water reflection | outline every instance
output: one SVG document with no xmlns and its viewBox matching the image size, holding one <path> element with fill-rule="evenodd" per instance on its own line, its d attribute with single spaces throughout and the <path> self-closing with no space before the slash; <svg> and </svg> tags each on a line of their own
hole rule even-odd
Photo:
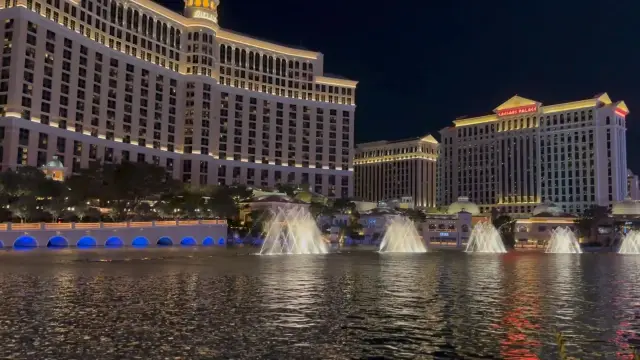
<svg viewBox="0 0 640 360">
<path fill-rule="evenodd" d="M 538 335 L 540 328 L 541 306 L 540 302 L 542 297 L 540 279 L 541 271 L 538 262 L 531 258 L 519 257 L 509 254 L 504 258 L 505 292 L 503 299 L 511 299 L 504 303 L 505 309 L 504 313 L 496 328 L 501 330 L 503 334 L 500 344 L 500 350 L 501 358 L 508 359 L 538 359 L 541 345 L 541 340 Z"/>
<path fill-rule="evenodd" d="M 127 358 L 213 358 L 337 359 L 377 357 L 396 358 L 459 358 L 550 359 L 558 356 L 554 338 L 556 330 L 564 332 L 570 355 L 579 358 L 625 358 L 639 341 L 636 334 L 640 328 L 640 258 L 589 254 L 577 256 L 513 253 L 496 256 L 470 256 L 453 252 L 381 255 L 373 252 L 311 256 L 270 257 L 242 256 L 235 252 L 202 249 L 150 250 L 116 252 L 82 251 L 0 253 L 0 288 L 4 307 L 0 314 L 1 358 L 27 359 L 42 358 Z M 96 262 L 110 255 L 114 261 Z"/>
</svg>

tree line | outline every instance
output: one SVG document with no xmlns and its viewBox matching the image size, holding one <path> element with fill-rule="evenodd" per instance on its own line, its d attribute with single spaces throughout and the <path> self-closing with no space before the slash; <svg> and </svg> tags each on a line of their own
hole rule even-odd
<svg viewBox="0 0 640 360">
<path fill-rule="evenodd" d="M 68 177 L 63 181 L 56 181 L 49 178 L 38 168 L 26 166 L 0 173 L 0 221 L 28 222 L 53 221 L 146 221 L 160 219 L 183 219 L 232 218 L 236 216 L 238 209 L 237 204 L 239 200 L 251 196 L 252 191 L 243 186 L 221 186 L 198 188 L 187 187 L 170 176 L 163 167 L 147 163 L 136 163 L 124 161 L 116 164 L 102 164 L 96 163 Z"/>
</svg>

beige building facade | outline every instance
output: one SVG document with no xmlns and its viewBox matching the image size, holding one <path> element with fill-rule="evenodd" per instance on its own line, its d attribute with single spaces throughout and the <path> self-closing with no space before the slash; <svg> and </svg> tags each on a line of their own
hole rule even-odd
<svg viewBox="0 0 640 360">
<path fill-rule="evenodd" d="M 611 206 L 627 196 L 626 120 L 629 110 L 623 101 L 613 101 L 604 93 L 587 99 L 552 105 L 544 105 L 537 101 L 515 96 L 496 108 L 492 114 L 480 117 L 456 119 L 453 126 L 441 130 L 441 138 L 438 168 L 438 203 L 446 206 L 462 195 L 468 197 L 480 207 L 481 212 L 488 213 L 494 208 L 514 215 L 531 213 L 536 206 L 547 201 L 555 203 L 567 213 L 577 214 L 594 205 Z"/>
<path fill-rule="evenodd" d="M 278 183 L 308 184 L 317 192 L 330 197 L 349 197 L 353 195 L 353 166 L 355 94 L 357 82 L 325 75 L 321 53 L 282 46 L 223 29 L 218 24 L 216 0 L 187 0 L 183 16 L 148 0 L 8 0 L 0 3 L 0 38 L 4 39 L 0 69 L 0 166 L 5 169 L 23 165 L 41 166 L 56 156 L 72 173 L 94 161 L 115 162 L 123 160 L 151 162 L 165 167 L 172 176 L 192 185 L 227 184 L 237 183 L 259 186 L 273 186 Z"/>
<path fill-rule="evenodd" d="M 429 135 L 423 137 L 393 141 L 380 141 L 360 144 L 356 145 L 356 153 L 354 161 L 355 177 L 355 196 L 359 199 L 372 202 L 383 202 L 391 200 L 397 200 L 410 199 L 412 207 L 419 208 L 428 208 L 435 207 L 436 197 L 436 161 L 438 157 L 438 142 L 433 136 Z"/>
</svg>

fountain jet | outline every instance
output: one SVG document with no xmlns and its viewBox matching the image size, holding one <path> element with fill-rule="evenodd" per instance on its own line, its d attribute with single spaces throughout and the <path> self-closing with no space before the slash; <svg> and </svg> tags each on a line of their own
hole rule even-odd
<svg viewBox="0 0 640 360">
<path fill-rule="evenodd" d="M 418 232 L 413 221 L 405 217 L 395 217 L 388 222 L 383 239 L 380 245 L 379 252 L 384 253 L 423 253 L 427 252 L 427 248 L 425 246 L 422 238 Z"/>
<path fill-rule="evenodd" d="M 566 227 L 558 227 L 552 231 L 550 239 L 546 246 L 545 253 L 575 254 L 581 254 L 582 252 L 579 242 L 578 242 L 574 233 L 570 228 Z"/>
<path fill-rule="evenodd" d="M 322 235 L 313 216 L 303 207 L 296 207 L 287 209 L 279 208 L 272 210 L 272 216 L 266 227 L 266 234 L 260 251 L 260 255 L 283 255 L 306 254 L 325 254 L 329 252 L 329 248 Z"/>
<path fill-rule="evenodd" d="M 490 222 L 479 222 L 472 230 L 465 252 L 486 253 L 505 253 L 507 252 L 499 232 Z"/>
<path fill-rule="evenodd" d="M 622 244 L 618 252 L 619 254 L 632 255 L 636 255 L 640 254 L 640 232 L 636 231 L 631 231 L 622 239 Z"/>
</svg>

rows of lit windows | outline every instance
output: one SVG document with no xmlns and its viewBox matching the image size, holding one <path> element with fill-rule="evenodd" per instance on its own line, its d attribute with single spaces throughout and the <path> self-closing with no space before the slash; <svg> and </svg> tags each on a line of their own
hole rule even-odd
<svg viewBox="0 0 640 360">
<path fill-rule="evenodd" d="M 60 38 L 53 32 L 46 29 L 45 44 L 45 54 L 37 54 L 38 26 L 28 21 L 27 26 L 27 39 L 22 100 L 23 111 L 22 116 L 27 119 L 31 119 L 34 112 L 39 115 L 40 123 L 55 125 L 63 129 L 67 129 L 97 137 L 103 136 L 108 140 L 115 140 L 117 133 L 122 142 L 174 151 L 177 98 L 177 79 L 166 79 L 161 75 L 155 75 L 155 96 L 150 98 L 150 72 L 145 69 L 136 69 L 134 65 L 120 61 L 115 58 L 108 59 L 98 52 L 90 52 L 88 48 L 82 45 L 74 45 L 73 41 L 67 38 Z M 62 53 L 63 62 L 58 85 L 58 77 L 54 75 L 54 59 Z M 39 96 L 40 110 L 32 106 L 33 96 L 37 89 L 42 89 Z M 34 71 L 41 66 L 43 75 L 40 83 L 34 80 Z M 163 126 L 167 127 L 167 137 L 163 138 Z M 134 89 L 140 90 L 139 99 L 135 94 Z M 74 61 L 77 72 L 71 70 Z M 124 72 L 124 90 L 121 85 L 123 79 L 122 72 Z M 109 162 L 110 155 L 105 158 Z M 59 42 L 63 39 L 61 48 Z M 164 103 L 168 98 L 168 105 Z"/>
<path fill-rule="evenodd" d="M 352 104 L 353 96 L 353 89 L 344 87 L 322 84 L 315 84 L 315 93 L 313 83 L 313 63 L 296 60 L 289 60 L 272 55 L 267 55 L 226 44 L 220 44 L 220 83 L 225 85 L 243 88 L 253 91 L 259 91 L 277 95 L 325 102 L 345 104 Z"/>
<path fill-rule="evenodd" d="M 414 146 L 408 146 L 388 148 L 376 149 L 356 152 L 355 159 L 364 159 L 372 157 L 376 157 L 393 155 L 397 155 L 414 153 L 437 154 L 437 146 L 418 145 Z"/>
<path fill-rule="evenodd" d="M 349 170 L 350 133 L 351 115 L 349 111 L 342 111 L 341 126 L 338 125 L 338 110 L 332 108 L 325 114 L 326 109 L 316 108 L 294 104 L 287 104 L 287 116 L 285 122 L 285 104 L 277 101 L 274 113 L 272 110 L 272 103 L 267 100 L 259 101 L 251 96 L 247 105 L 243 95 L 232 96 L 228 93 L 222 93 L 220 107 L 220 129 L 219 158 L 242 159 L 242 154 L 246 152 L 248 162 L 269 163 L 271 158 L 277 166 L 285 163 L 289 166 L 297 166 L 296 158 L 301 157 L 301 166 L 321 168 L 328 162 L 329 169 L 341 168 L 345 170 Z M 244 119 L 248 107 L 248 119 Z M 272 136 L 272 129 L 275 129 L 275 136 Z M 328 128 L 328 140 L 325 132 Z M 328 153 L 326 159 L 322 153 Z M 316 116 L 312 121 L 314 111 Z M 315 121 L 315 127 L 311 126 Z"/>
<path fill-rule="evenodd" d="M 132 6 L 126 6 L 113 0 L 81 0 L 80 7 L 63 0 L 48 0 L 44 3 L 27 0 L 27 8 L 40 14 L 53 21 L 111 48 L 177 72 L 180 71 L 182 32 L 177 26 L 158 19 Z M 232 75 L 231 68 L 221 67 L 219 80 L 221 84 L 288 97 L 342 104 L 353 104 L 353 89 L 317 83 L 313 93 L 313 64 L 304 61 L 300 78 L 300 62 L 296 60 L 293 64 L 297 66 L 293 80 L 287 81 L 283 78 L 274 77 L 272 72 L 267 72 L 267 64 L 271 64 L 272 70 L 274 56 L 270 55 L 260 74 L 260 64 L 255 69 L 255 73 L 243 70 L 239 72 L 240 64 Z M 214 35 L 198 32 L 187 32 L 188 37 L 186 73 L 212 77 L 215 73 L 215 58 Z M 229 55 L 232 50 L 231 45 L 220 45 L 220 57 L 223 62 L 228 59 L 227 51 L 222 50 L 227 46 Z M 256 60 L 247 61 L 247 50 L 242 50 L 245 59 L 243 68 L 253 67 Z M 13 2 L 6 2 L 4 7 L 12 7 Z M 254 52 L 249 50 L 248 58 L 253 58 Z M 256 52 L 255 59 L 259 59 L 261 55 Z M 243 56 L 236 51 L 238 59 Z M 193 42 L 203 41 L 199 45 Z M 267 55 L 262 55 L 263 59 L 267 59 Z"/>
</svg>

